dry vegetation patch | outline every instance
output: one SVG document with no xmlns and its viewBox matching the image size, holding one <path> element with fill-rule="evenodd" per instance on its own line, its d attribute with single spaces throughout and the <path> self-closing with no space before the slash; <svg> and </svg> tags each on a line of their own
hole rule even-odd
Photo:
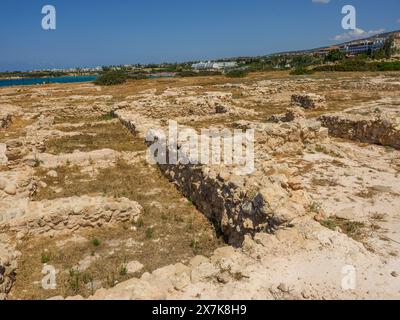
<svg viewBox="0 0 400 320">
<path fill-rule="evenodd" d="M 81 134 L 74 136 L 67 136 L 59 138 L 51 139 L 46 142 L 46 152 L 56 155 L 62 153 L 71 153 L 77 150 L 85 152 L 108 148 L 117 151 L 141 151 L 145 150 L 145 146 L 143 142 L 134 143 L 131 133 L 120 124 L 119 123 L 110 121 L 109 123 L 92 125 L 88 124 L 78 129 Z"/>
<path fill-rule="evenodd" d="M 86 174 L 81 174 L 79 168 L 74 166 L 57 168 L 58 177 L 48 177 L 45 170 L 39 167 L 36 173 L 48 186 L 39 190 L 35 197 L 39 199 L 52 199 L 84 194 L 109 196 L 118 198 L 125 197 L 139 202 L 144 207 L 144 215 L 136 223 L 119 225 L 118 227 L 92 231 L 82 234 L 88 241 L 84 243 L 66 245 L 61 251 L 55 244 L 57 239 L 31 240 L 20 248 L 23 258 L 12 298 L 46 298 L 57 295 L 69 296 L 79 294 L 85 296 L 93 294 L 93 288 L 100 284 L 107 288 L 135 275 L 127 275 L 125 269 L 128 262 L 137 260 L 144 265 L 143 271 L 152 271 L 163 266 L 180 262 L 187 262 L 196 255 L 210 256 L 217 247 L 224 245 L 209 221 L 167 181 L 158 169 L 148 165 L 144 160 L 133 166 L 120 159 L 114 167 L 102 169 L 96 179 L 90 179 Z M 50 292 L 43 290 L 36 280 L 42 278 L 43 257 L 60 271 L 57 290 Z M 72 269 L 81 259 L 100 255 L 85 272 L 77 272 Z M 53 186 L 61 189 L 55 193 Z"/>
</svg>

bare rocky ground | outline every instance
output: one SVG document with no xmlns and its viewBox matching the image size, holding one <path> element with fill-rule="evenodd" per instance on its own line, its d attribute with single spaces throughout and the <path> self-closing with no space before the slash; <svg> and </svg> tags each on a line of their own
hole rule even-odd
<svg viewBox="0 0 400 320">
<path fill-rule="evenodd" d="M 0 126 L 0 298 L 17 299 L 322 299 L 400 299 L 400 197 L 399 104 L 400 81 L 397 74 L 331 74 L 297 78 L 278 73 L 253 75 L 245 79 L 207 78 L 134 81 L 122 86 L 102 88 L 87 84 L 0 89 Z M 255 172 L 240 176 L 235 165 L 154 165 L 147 164 L 145 138 L 150 128 L 156 136 L 169 120 L 176 120 L 182 128 L 210 128 L 255 129 Z M 47 264 L 57 268 L 57 289 L 45 291 L 41 285 L 43 267 Z M 355 270 L 356 286 L 347 291 L 343 286 L 349 265 Z"/>
</svg>

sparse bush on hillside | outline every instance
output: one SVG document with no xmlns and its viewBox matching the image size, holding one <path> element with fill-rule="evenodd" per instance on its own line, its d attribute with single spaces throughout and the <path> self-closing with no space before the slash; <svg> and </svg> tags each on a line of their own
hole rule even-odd
<svg viewBox="0 0 400 320">
<path fill-rule="evenodd" d="M 233 70 L 231 71 L 227 73 L 226 72 L 226 77 L 233 78 L 242 78 L 247 76 L 248 74 L 248 72 L 243 70 Z"/>
<path fill-rule="evenodd" d="M 95 80 L 95 84 L 98 85 L 105 86 L 116 85 L 125 83 L 127 79 L 127 75 L 123 73 L 114 71 L 110 71 L 105 73 L 100 76 Z"/>
<path fill-rule="evenodd" d="M 394 61 L 396 62 L 379 62 L 373 63 L 373 64 L 377 70 L 378 71 L 400 71 L 400 62 L 398 61 Z"/>
<path fill-rule="evenodd" d="M 314 72 L 315 71 L 299 66 L 301 67 L 298 67 L 292 71 L 291 72 L 290 74 L 293 75 L 304 75 L 313 74 Z"/>
<path fill-rule="evenodd" d="M 182 77 L 191 77 L 210 76 L 217 76 L 222 75 L 222 73 L 218 71 L 198 71 L 200 72 L 192 71 L 183 71 L 177 73 L 177 76 Z"/>
<path fill-rule="evenodd" d="M 345 61 L 339 64 L 333 65 L 329 65 L 321 66 L 314 68 L 314 71 L 321 71 L 323 72 L 328 71 L 348 72 L 361 71 L 363 72 L 370 71 L 374 72 L 379 71 L 400 71 L 400 61 L 390 62 L 368 62 L 363 60 L 355 59 Z"/>
<path fill-rule="evenodd" d="M 134 75 L 129 75 L 129 79 L 136 80 L 144 80 L 149 78 L 147 74 L 132 74 Z"/>
</svg>

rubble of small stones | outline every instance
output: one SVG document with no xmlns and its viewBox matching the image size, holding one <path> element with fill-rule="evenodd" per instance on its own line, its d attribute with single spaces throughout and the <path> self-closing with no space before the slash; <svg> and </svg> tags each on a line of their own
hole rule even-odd
<svg viewBox="0 0 400 320">
<path fill-rule="evenodd" d="M 292 101 L 292 106 L 297 106 L 306 109 L 316 109 L 325 108 L 326 104 L 326 100 L 325 98 L 321 96 L 316 94 L 312 94 L 308 93 L 309 94 L 292 95 L 291 99 Z"/>
<path fill-rule="evenodd" d="M 292 107 L 287 109 L 286 113 L 277 115 L 273 115 L 266 121 L 269 122 L 277 123 L 282 122 L 291 122 L 297 119 L 301 118 L 305 118 L 305 114 L 303 110 L 301 108 L 297 107 Z"/>
</svg>

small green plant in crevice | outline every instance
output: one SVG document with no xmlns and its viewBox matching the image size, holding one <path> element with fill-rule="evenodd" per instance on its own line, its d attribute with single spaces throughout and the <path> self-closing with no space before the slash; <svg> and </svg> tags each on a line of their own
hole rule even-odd
<svg viewBox="0 0 400 320">
<path fill-rule="evenodd" d="M 200 247 L 200 245 L 198 241 L 196 239 L 192 239 L 191 244 L 190 242 L 190 246 L 195 254 L 199 251 Z"/>
<path fill-rule="evenodd" d="M 107 283 L 109 287 L 114 287 L 116 284 L 116 280 L 115 275 L 112 271 L 111 273 L 107 275 Z"/>
<path fill-rule="evenodd" d="M 334 231 L 338 226 L 338 225 L 334 219 L 330 218 L 329 218 L 327 219 L 326 219 L 322 221 L 321 220 L 321 225 L 329 229 Z"/>
<path fill-rule="evenodd" d="M 193 230 L 193 222 L 191 221 L 189 221 L 186 226 L 186 229 L 188 232 Z"/>
<path fill-rule="evenodd" d="M 94 247 L 99 247 L 101 245 L 101 241 L 99 239 L 95 238 L 91 240 L 91 242 Z"/>
<path fill-rule="evenodd" d="M 150 228 L 150 227 L 146 229 L 146 238 L 149 239 L 153 238 L 153 232 L 154 234 L 153 228 Z"/>
<path fill-rule="evenodd" d="M 137 221 L 133 221 L 133 224 L 138 228 L 143 228 L 144 226 L 144 220 L 141 218 L 140 217 Z"/>
<path fill-rule="evenodd" d="M 341 231 L 349 237 L 357 241 L 363 242 L 368 235 L 366 231 L 366 227 L 364 223 L 360 222 L 343 219 L 336 217 L 330 217 L 320 222 L 323 226 L 331 230 L 335 231 L 339 227 Z"/>
<path fill-rule="evenodd" d="M 99 118 L 100 121 L 110 121 L 114 119 L 114 114 L 113 116 L 112 112 L 111 112 L 104 114 L 101 116 Z"/>
<path fill-rule="evenodd" d="M 81 275 L 79 271 L 74 269 L 70 269 L 69 274 L 68 284 L 70 289 L 76 294 L 79 291 L 80 287 L 80 279 Z"/>
<path fill-rule="evenodd" d="M 310 205 L 309 210 L 312 213 L 320 213 L 322 207 L 320 203 L 314 202 Z"/>
<path fill-rule="evenodd" d="M 127 275 L 128 274 L 128 270 L 126 265 L 124 264 L 119 267 L 119 272 L 118 272 L 121 277 L 122 275 L 122 277 Z"/>
<path fill-rule="evenodd" d="M 365 224 L 361 222 L 349 221 L 343 220 L 340 226 L 344 233 L 355 240 L 360 241 L 364 239 L 367 235 L 365 231 Z"/>
<path fill-rule="evenodd" d="M 83 283 L 87 285 L 87 284 L 92 283 L 93 283 L 93 279 L 94 281 L 92 274 L 87 272 L 82 275 L 82 279 Z"/>
<path fill-rule="evenodd" d="M 43 264 L 45 264 L 49 262 L 50 261 L 50 257 L 48 253 L 42 253 L 41 258 L 42 265 Z"/>
<path fill-rule="evenodd" d="M 82 275 L 82 282 L 88 287 L 90 285 L 91 294 L 93 295 L 95 292 L 94 283 L 94 279 L 91 273 L 90 273 L 87 272 Z"/>
</svg>

